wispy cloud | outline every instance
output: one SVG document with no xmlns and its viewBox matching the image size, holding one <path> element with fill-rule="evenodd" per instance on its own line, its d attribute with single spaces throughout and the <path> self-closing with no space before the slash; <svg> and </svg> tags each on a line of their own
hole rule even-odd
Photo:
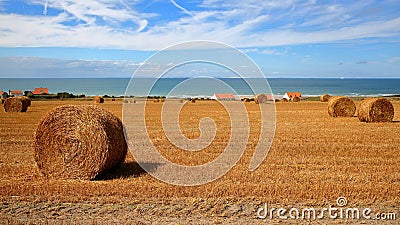
<svg viewBox="0 0 400 225">
<path fill-rule="evenodd" d="M 5 74 L 3 76 L 16 77 L 70 77 L 109 77 L 127 77 L 131 76 L 135 69 L 142 64 L 130 61 L 122 60 L 71 60 L 55 59 L 35 57 L 0 57 L 0 67 Z"/>
<path fill-rule="evenodd" d="M 14 47 L 19 46 L 42 46 L 87 47 L 146 50 L 158 50 L 177 43 L 193 40 L 212 40 L 226 43 L 236 47 L 249 48 L 347 41 L 368 38 L 397 37 L 400 35 L 400 17 L 390 11 L 386 16 L 371 11 L 377 4 L 381 7 L 396 4 L 389 1 L 368 1 L 349 3 L 345 5 L 338 3 L 333 4 L 329 2 L 321 3 L 314 0 L 274 0 L 261 2 L 257 0 L 205 0 L 199 3 L 192 9 L 184 8 L 174 0 L 170 1 L 175 7 L 191 17 L 183 15 L 177 17 L 165 18 L 165 22 L 159 23 L 154 19 L 161 16 L 158 11 L 144 10 L 139 6 L 144 2 L 139 0 L 84 0 L 33 0 L 26 3 L 45 7 L 40 15 L 27 15 L 12 13 L 0 13 L 0 46 Z M 50 9 L 57 12 L 50 15 Z"/>
<path fill-rule="evenodd" d="M 171 0 L 170 0 L 173 5 L 187 14 L 193 17 L 194 17 L 194 15 L 186 9 L 177 3 L 175 2 L 177 1 Z"/>
</svg>

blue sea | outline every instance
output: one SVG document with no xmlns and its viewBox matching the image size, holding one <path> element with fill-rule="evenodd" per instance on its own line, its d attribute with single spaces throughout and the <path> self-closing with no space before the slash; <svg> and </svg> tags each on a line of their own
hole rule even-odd
<svg viewBox="0 0 400 225">
<path fill-rule="evenodd" d="M 141 90 L 141 87 L 145 87 L 155 80 L 148 78 L 143 78 L 135 79 L 135 90 L 130 89 L 126 94 L 126 90 L 130 80 L 129 78 L 32 78 L 0 78 L 0 90 L 7 91 L 11 89 L 25 90 L 32 90 L 36 87 L 47 87 L 50 93 L 69 92 L 77 95 L 82 94 L 89 96 L 99 95 L 120 96 L 144 96 L 148 95 L 161 96 L 186 97 L 197 97 L 202 96 L 207 97 L 211 96 L 215 93 L 225 93 L 230 89 L 219 88 L 213 84 L 217 81 L 210 79 L 202 79 L 192 83 L 191 85 L 184 85 L 180 88 L 170 93 L 173 88 L 187 79 L 183 78 L 167 78 L 159 79 L 149 94 L 145 89 Z M 333 95 L 358 96 L 377 96 L 400 95 L 400 79 L 328 79 L 306 78 L 269 78 L 268 81 L 274 95 L 282 95 L 286 92 L 290 92 L 295 91 L 302 92 L 303 96 L 318 96 L 325 93 Z M 252 91 L 243 80 L 235 78 L 222 78 L 219 80 L 231 86 L 239 95 L 254 95 Z M 263 82 L 254 81 L 255 84 Z"/>
</svg>

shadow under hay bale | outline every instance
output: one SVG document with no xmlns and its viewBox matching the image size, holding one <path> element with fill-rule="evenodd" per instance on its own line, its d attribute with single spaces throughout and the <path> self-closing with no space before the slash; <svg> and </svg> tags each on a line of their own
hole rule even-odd
<svg viewBox="0 0 400 225">
<path fill-rule="evenodd" d="M 329 94 L 325 94 L 320 96 L 320 101 L 323 102 L 328 102 L 331 97 Z"/>
<path fill-rule="evenodd" d="M 96 177 L 95 180 L 107 180 L 133 178 L 138 177 L 142 175 L 148 173 L 136 162 L 123 162 L 119 167 L 115 168 L 115 170 L 105 172 Z M 150 170 L 154 170 L 162 164 L 159 163 L 144 163 L 146 168 L 150 168 Z"/>
<path fill-rule="evenodd" d="M 104 103 L 104 98 L 100 96 L 95 96 L 93 99 L 94 102 L 97 103 L 101 103 L 99 104 Z"/>
<path fill-rule="evenodd" d="M 90 180 L 102 173 L 120 165 L 125 159 L 127 152 L 127 146 L 124 135 L 122 122 L 114 115 L 108 111 L 99 107 L 93 106 L 78 106 L 68 105 L 58 107 L 50 111 L 42 120 L 38 126 L 35 135 L 35 160 L 41 172 L 45 177 L 53 179 L 75 179 Z"/>
<path fill-rule="evenodd" d="M 26 112 L 29 106 L 31 106 L 31 101 L 29 98 L 25 97 L 10 97 L 12 98 L 7 98 L 4 102 L 4 108 L 5 112 Z"/>
<path fill-rule="evenodd" d="M 360 121 L 365 122 L 390 122 L 393 120 L 394 114 L 394 108 L 391 102 L 384 98 L 369 98 L 360 102 L 357 112 L 357 115 Z"/>
<path fill-rule="evenodd" d="M 355 113 L 356 109 L 355 103 L 350 98 L 342 96 L 334 96 L 336 97 L 331 97 L 328 102 L 328 114 L 333 117 L 353 117 Z"/>
<path fill-rule="evenodd" d="M 291 98 L 291 102 L 300 102 L 301 101 L 300 97 L 295 96 Z"/>
<path fill-rule="evenodd" d="M 268 96 L 265 94 L 257 94 L 254 99 L 255 103 L 258 104 L 263 104 L 268 102 Z"/>
</svg>

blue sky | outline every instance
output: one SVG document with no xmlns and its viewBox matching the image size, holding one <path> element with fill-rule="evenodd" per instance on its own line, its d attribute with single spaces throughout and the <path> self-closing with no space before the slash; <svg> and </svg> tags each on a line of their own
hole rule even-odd
<svg viewBox="0 0 400 225">
<path fill-rule="evenodd" d="M 0 0 L 0 77 L 129 77 L 140 64 L 157 51 L 172 45 L 188 41 L 199 40 L 217 41 L 238 48 L 250 56 L 260 67 L 267 77 L 359 77 L 400 78 L 400 4 L 398 0 L 333 1 L 311 0 L 274 0 L 270 1 L 242 0 L 146 0 Z"/>
</svg>

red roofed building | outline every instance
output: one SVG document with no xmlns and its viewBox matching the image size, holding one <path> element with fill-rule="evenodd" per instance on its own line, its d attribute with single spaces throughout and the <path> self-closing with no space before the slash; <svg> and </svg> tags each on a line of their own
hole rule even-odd
<svg viewBox="0 0 400 225">
<path fill-rule="evenodd" d="M 301 92 L 286 92 L 284 96 L 282 97 L 285 98 L 288 100 L 292 99 L 293 97 L 297 97 L 302 98 L 302 96 Z"/>
<path fill-rule="evenodd" d="M 220 100 L 240 100 L 239 98 L 232 94 L 214 94 L 213 99 Z"/>
<path fill-rule="evenodd" d="M 32 93 L 32 94 L 37 95 L 49 94 L 48 88 L 44 88 L 40 87 L 42 88 L 35 88 L 35 89 Z"/>
<path fill-rule="evenodd" d="M 21 90 L 9 90 L 9 95 L 12 95 L 16 97 L 21 96 L 23 96 L 23 91 Z"/>
</svg>

